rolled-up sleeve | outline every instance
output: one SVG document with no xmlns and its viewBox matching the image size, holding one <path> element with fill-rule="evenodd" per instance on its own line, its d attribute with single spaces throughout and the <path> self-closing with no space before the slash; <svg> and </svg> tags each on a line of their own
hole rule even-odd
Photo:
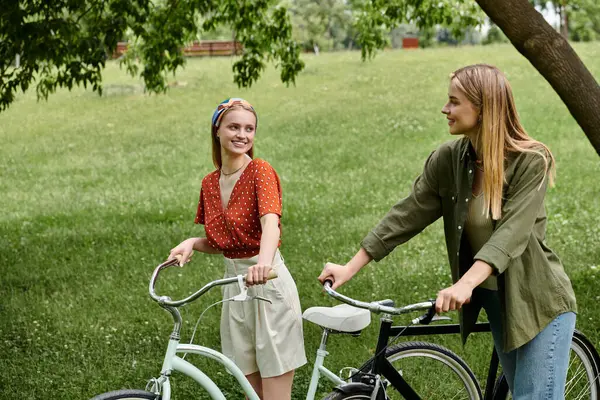
<svg viewBox="0 0 600 400">
<path fill-rule="evenodd" d="M 441 149 L 432 152 L 426 161 L 423 172 L 414 182 L 411 193 L 405 198 L 396 203 L 372 231 L 361 241 L 361 246 L 375 261 L 379 261 L 389 254 L 395 247 L 407 241 L 442 216 L 442 208 L 438 182 L 438 167 Z"/>
<path fill-rule="evenodd" d="M 547 164 L 541 154 L 523 153 L 523 161 L 519 164 L 507 189 L 503 201 L 502 214 L 491 237 L 475 256 L 474 259 L 483 261 L 493 266 L 495 274 L 501 274 L 509 267 L 511 260 L 522 255 L 526 248 L 533 233 L 533 229 L 541 209 L 544 205 L 544 200 L 548 182 Z"/>
</svg>

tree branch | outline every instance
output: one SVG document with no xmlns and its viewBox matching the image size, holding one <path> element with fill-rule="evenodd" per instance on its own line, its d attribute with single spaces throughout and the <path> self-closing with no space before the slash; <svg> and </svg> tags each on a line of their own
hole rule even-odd
<svg viewBox="0 0 600 400">
<path fill-rule="evenodd" d="M 538 71 L 549 83 L 559 96 L 590 141 L 596 152 L 600 155 L 600 101 L 600 87 L 594 78 L 565 38 L 551 27 L 527 0 L 475 0 L 490 18 L 506 35 L 515 47 Z"/>
</svg>

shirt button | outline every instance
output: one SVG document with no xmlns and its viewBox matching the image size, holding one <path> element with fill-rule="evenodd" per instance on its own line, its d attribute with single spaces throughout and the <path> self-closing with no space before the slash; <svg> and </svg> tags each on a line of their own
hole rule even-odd
<svg viewBox="0 0 600 400">
<path fill-rule="evenodd" d="M 456 255 L 459 256 L 459 252 L 457 252 Z"/>
<path fill-rule="evenodd" d="M 462 228 L 459 224 L 458 229 L 459 230 L 463 229 Z"/>
<path fill-rule="evenodd" d="M 465 202 L 468 202 L 470 200 L 467 198 L 466 197 Z"/>
<path fill-rule="evenodd" d="M 473 172 L 471 168 L 469 171 L 469 174 L 473 174 L 471 173 Z"/>
</svg>

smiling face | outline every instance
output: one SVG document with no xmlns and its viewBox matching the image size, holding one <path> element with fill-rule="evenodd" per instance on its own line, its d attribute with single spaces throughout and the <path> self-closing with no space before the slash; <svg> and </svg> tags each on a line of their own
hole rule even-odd
<svg viewBox="0 0 600 400">
<path fill-rule="evenodd" d="M 234 157 L 248 153 L 252 149 L 256 126 L 256 118 L 254 113 L 243 108 L 235 108 L 226 112 L 221 121 L 217 133 L 219 140 L 222 154 Z"/>
<path fill-rule="evenodd" d="M 441 112 L 446 115 L 449 127 L 449 133 L 453 135 L 458 135 L 462 134 L 474 139 L 478 132 L 479 122 L 479 110 L 468 100 L 463 92 L 457 87 L 455 79 L 452 79 L 449 86 L 448 95 L 448 101 L 443 107 Z"/>
</svg>

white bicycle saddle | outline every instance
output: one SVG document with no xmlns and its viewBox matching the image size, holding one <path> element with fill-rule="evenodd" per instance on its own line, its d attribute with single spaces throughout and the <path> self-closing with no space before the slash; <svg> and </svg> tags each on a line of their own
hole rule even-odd
<svg viewBox="0 0 600 400">
<path fill-rule="evenodd" d="M 308 321 L 316 324 L 322 327 L 341 332 L 351 333 L 360 331 L 368 326 L 371 321 L 371 314 L 368 310 L 357 308 L 346 304 L 342 304 L 332 307 L 312 307 L 307 309 L 303 314 L 303 318 Z"/>
</svg>

